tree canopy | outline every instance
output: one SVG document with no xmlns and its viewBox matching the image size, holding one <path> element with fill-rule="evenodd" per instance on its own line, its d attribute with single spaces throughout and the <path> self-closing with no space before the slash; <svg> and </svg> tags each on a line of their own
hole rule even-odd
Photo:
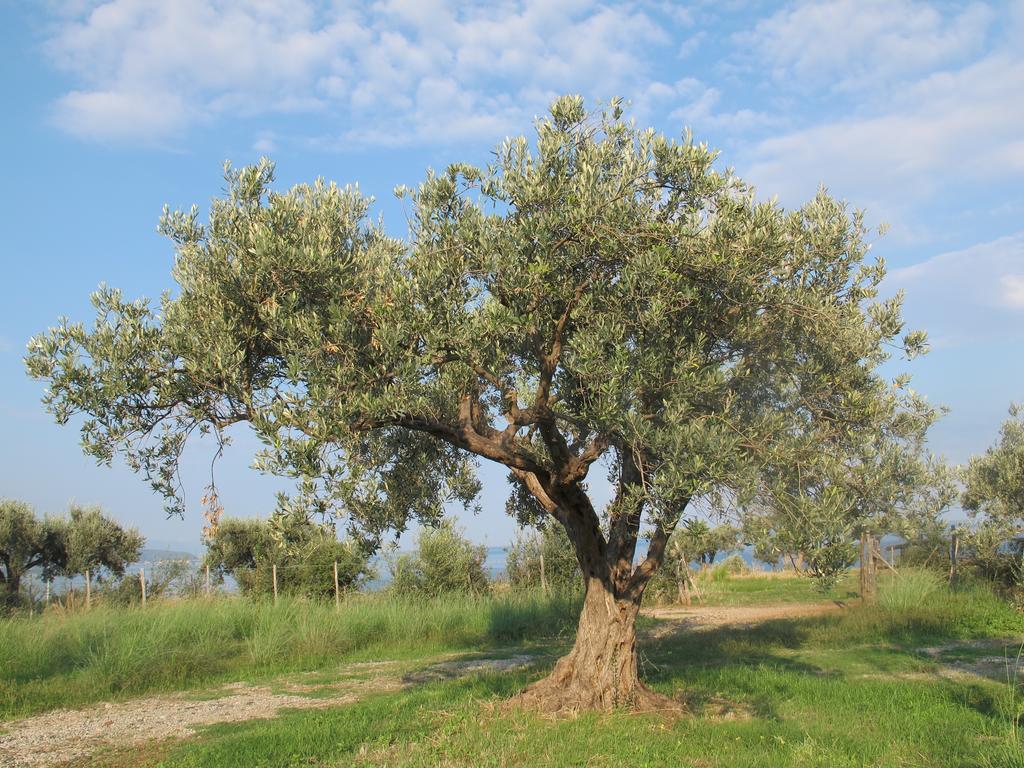
<svg viewBox="0 0 1024 768">
<path fill-rule="evenodd" d="M 965 469 L 963 503 L 965 508 L 975 514 L 982 514 L 991 520 L 1013 524 L 1019 527 L 1024 521 L 1024 410 L 1018 404 L 1010 407 L 1010 416 L 1001 426 L 998 441 L 983 454 L 972 458 Z"/>
<path fill-rule="evenodd" d="M 716 153 L 687 135 L 675 140 L 625 121 L 619 102 L 588 112 L 580 97 L 562 97 L 536 125 L 536 139 L 508 138 L 486 168 L 457 163 L 398 193 L 408 205 L 410 236 L 396 240 L 367 217 L 371 201 L 356 189 L 323 182 L 273 192 L 273 164 L 226 170 L 227 194 L 213 202 L 205 223 L 197 211 L 165 211 L 160 228 L 175 244 L 175 289 L 154 306 L 103 287 L 93 298 L 98 317 L 91 327 L 66 320 L 29 343 L 28 370 L 49 385 L 44 401 L 61 423 L 81 413 L 84 449 L 104 462 L 120 454 L 179 508 L 176 466 L 188 436 L 246 421 L 265 444 L 256 465 L 297 479 L 301 504 L 341 512 L 352 530 L 374 541 L 414 519 L 433 523 L 451 500 L 471 505 L 478 489 L 473 464 L 484 459 L 506 466 L 513 488 L 510 508 L 524 522 L 547 516 L 565 528 L 585 578 L 587 596 L 576 648 L 552 673 L 559 704 L 587 707 L 637 702 L 633 624 L 646 583 L 661 563 L 669 536 L 694 499 L 724 495 L 742 505 L 769 490 L 821 487 L 858 466 L 869 444 L 882 438 L 897 445 L 934 415 L 903 378 L 890 383 L 876 371 L 895 349 L 912 356 L 924 348 L 923 333 L 904 333 L 900 297 L 877 298 L 885 263 L 870 258 L 864 217 L 822 191 L 797 211 L 761 199 L 732 172 L 715 169 Z M 600 510 L 587 493 L 597 464 L 615 486 L 614 499 Z M 651 541 L 645 558 L 634 563 L 638 535 L 646 525 Z"/>
<path fill-rule="evenodd" d="M 369 554 L 358 542 L 338 540 L 333 523 L 317 524 L 301 511 L 297 510 L 288 513 L 278 512 L 267 520 L 226 517 L 207 533 L 205 540 L 207 550 L 204 560 L 220 577 L 229 572 L 245 594 L 255 596 L 273 594 L 273 566 L 277 566 L 278 588 L 283 593 L 313 597 L 333 597 L 335 588 L 333 573 L 336 565 L 339 589 L 348 591 L 374 575 L 369 559 Z"/>
<path fill-rule="evenodd" d="M 8 600 L 16 599 L 22 578 L 32 568 L 40 567 L 52 574 L 63 566 L 66 560 L 65 546 L 66 525 L 63 520 L 51 518 L 39 519 L 30 504 L 10 499 L 2 499 L 0 504 L 0 582 L 5 586 Z"/>
<path fill-rule="evenodd" d="M 65 538 L 65 557 L 62 570 L 67 575 L 77 575 L 104 569 L 117 576 L 123 575 L 126 566 L 138 560 L 145 540 L 136 529 L 123 527 L 115 520 L 105 515 L 98 506 L 82 507 L 72 504 L 67 522 Z"/>
</svg>

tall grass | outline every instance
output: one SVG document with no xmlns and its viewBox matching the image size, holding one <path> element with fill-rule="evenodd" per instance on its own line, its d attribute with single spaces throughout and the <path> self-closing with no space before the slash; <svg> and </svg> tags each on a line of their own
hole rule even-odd
<svg viewBox="0 0 1024 768">
<path fill-rule="evenodd" d="M 355 596 L 341 606 L 283 599 L 278 605 L 228 598 L 159 603 L 144 609 L 99 608 L 79 613 L 52 612 L 37 619 L 15 618 L 0 621 L 0 718 L 150 691 L 181 689 L 226 679 L 249 679 L 281 672 L 322 668 L 341 661 L 366 657 L 422 655 L 451 650 L 481 649 L 508 643 L 557 636 L 573 629 L 578 607 L 566 598 L 511 594 L 487 599 L 462 595 L 427 601 L 380 595 Z"/>
<path fill-rule="evenodd" d="M 882 582 L 878 595 L 878 606 L 890 611 L 903 612 L 918 609 L 934 601 L 947 601 L 953 596 L 939 575 L 930 570 L 905 568 L 897 576 L 891 576 Z"/>
<path fill-rule="evenodd" d="M 941 576 L 921 569 L 904 568 L 897 574 L 879 575 L 878 605 L 861 607 L 817 624 L 812 634 L 819 643 L 830 637 L 829 642 L 839 645 L 868 642 L 903 642 L 918 644 L 951 639 L 1018 636 L 1024 632 L 1024 616 L 995 592 L 989 584 L 968 582 L 951 589 Z"/>
</svg>

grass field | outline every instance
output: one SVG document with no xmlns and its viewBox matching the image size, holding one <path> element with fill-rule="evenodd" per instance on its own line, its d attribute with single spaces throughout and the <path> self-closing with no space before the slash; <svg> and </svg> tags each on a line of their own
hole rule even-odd
<svg viewBox="0 0 1024 768">
<path fill-rule="evenodd" d="M 818 602 L 824 600 L 845 600 L 856 599 L 858 595 L 857 575 L 853 573 L 846 576 L 833 587 L 822 591 L 813 580 L 788 570 L 776 572 L 761 571 L 739 575 L 729 575 L 720 570 L 712 570 L 698 576 L 696 580 L 704 604 L 727 606 Z"/>
<path fill-rule="evenodd" d="M 571 639 L 572 606 L 565 601 L 509 597 L 423 606 L 371 600 L 335 609 L 292 603 L 271 607 L 231 601 L 162 606 L 158 609 L 3 622 L 0 631 L 32 658 L 22 659 L 3 644 L 4 717 L 56 706 L 62 690 L 70 690 L 78 702 L 185 685 L 217 696 L 216 682 L 231 679 L 270 679 L 289 671 L 318 668 L 326 679 L 352 659 L 397 658 L 411 668 L 443 652 L 535 653 L 541 662 L 532 668 L 429 680 L 397 690 L 369 694 L 348 705 L 284 711 L 277 718 L 211 726 L 193 738 L 109 751 L 77 765 L 130 766 L 536 766 L 1024 766 L 1024 751 L 1012 728 L 1024 710 L 1019 689 L 1003 680 L 1003 657 L 1012 664 L 1024 632 L 1021 616 L 981 586 L 951 592 L 935 577 L 907 572 L 903 578 L 885 578 L 876 608 L 851 607 L 824 616 L 692 629 L 647 618 L 643 623 L 644 676 L 653 687 L 684 702 L 691 714 L 681 717 L 619 713 L 551 719 L 501 708 L 501 701 L 546 670 Z M 730 579 L 721 589 L 721 600 L 751 601 L 755 591 L 745 579 Z M 133 665 L 184 668 L 190 673 L 148 675 Z M 53 655 L 67 652 L 68 659 L 57 664 Z M 173 660 L 161 655 L 176 648 Z"/>
</svg>

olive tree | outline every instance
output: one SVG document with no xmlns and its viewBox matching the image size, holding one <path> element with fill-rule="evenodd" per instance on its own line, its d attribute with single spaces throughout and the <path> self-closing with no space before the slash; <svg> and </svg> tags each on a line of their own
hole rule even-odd
<svg viewBox="0 0 1024 768">
<path fill-rule="evenodd" d="M 572 545 L 562 527 L 557 525 L 543 525 L 540 530 L 528 529 L 523 530 L 509 548 L 506 559 L 506 569 L 509 582 L 515 588 L 539 588 L 564 593 L 570 593 L 582 590 L 582 580 Z"/>
<path fill-rule="evenodd" d="M 118 522 L 104 514 L 100 508 L 95 506 L 87 507 L 72 505 L 66 524 L 64 562 L 61 570 L 68 576 L 87 574 L 87 578 L 102 568 L 116 576 L 122 576 L 128 564 L 138 561 L 145 539 L 136 529 L 123 527 Z"/>
<path fill-rule="evenodd" d="M 17 601 L 22 578 L 30 569 L 38 567 L 50 573 L 62 567 L 65 560 L 65 526 L 62 520 L 52 518 L 38 519 L 30 504 L 10 499 L 2 499 L 0 503 L 0 581 L 6 590 L 6 601 L 13 603 Z"/>
<path fill-rule="evenodd" d="M 247 596 L 272 595 L 274 588 L 273 566 L 277 566 L 278 589 L 283 593 L 314 598 L 332 598 L 335 594 L 335 567 L 339 589 L 347 591 L 356 588 L 374 573 L 369 561 L 369 553 L 360 542 L 338 539 L 333 524 L 318 525 L 300 510 L 278 510 L 269 520 L 260 520 L 225 517 L 205 535 L 206 553 L 203 563 L 212 568 L 220 578 L 229 572 Z"/>
<path fill-rule="evenodd" d="M 990 519 L 1020 526 L 1024 519 L 1024 410 L 1018 404 L 1010 407 L 1010 417 L 1001 425 L 998 441 L 983 454 L 972 458 L 964 470 L 964 490 L 962 500 L 964 508 L 976 515 L 981 514 Z"/>
<path fill-rule="evenodd" d="M 175 243 L 174 289 L 155 307 L 103 287 L 95 296 L 95 325 L 66 321 L 30 342 L 27 369 L 48 384 L 45 402 L 60 423 L 83 414 L 83 448 L 103 462 L 119 454 L 179 506 L 176 467 L 188 435 L 247 422 L 265 444 L 256 466 L 297 478 L 300 495 L 344 514 L 352 530 L 372 540 L 413 520 L 437 521 L 449 501 L 471 504 L 478 489 L 474 463 L 488 460 L 508 468 L 514 513 L 525 522 L 542 518 L 564 527 L 581 571 L 586 593 L 574 646 L 547 677 L 524 690 L 519 702 L 548 709 L 663 706 L 638 678 L 635 624 L 646 585 L 662 563 L 668 538 L 696 500 L 726 493 L 738 499 L 758 488 L 765 468 L 809 464 L 871 433 L 913 403 L 875 370 L 895 346 L 912 353 L 924 346 L 923 333 L 903 334 L 899 297 L 876 299 L 885 265 L 869 257 L 864 217 L 822 192 L 796 211 L 762 200 L 733 173 L 715 169 L 716 153 L 688 137 L 672 139 L 624 120 L 618 102 L 589 113 L 579 97 L 562 97 L 536 125 L 536 139 L 506 139 L 487 168 L 457 163 L 400 193 L 410 216 L 408 239 L 392 239 L 366 216 L 371 202 L 356 189 L 317 182 L 274 193 L 271 162 L 227 172 L 227 190 L 201 222 L 198 211 L 166 211 L 160 227 Z M 595 472 L 610 476 L 615 496 L 605 507 L 594 503 L 587 486 Z M 641 530 L 651 539 L 644 557 L 635 557 Z"/>
<path fill-rule="evenodd" d="M 415 551 L 403 553 L 394 552 L 389 559 L 388 566 L 392 578 L 390 589 L 397 594 L 434 598 L 453 593 L 485 594 L 491 589 L 484 567 L 486 546 L 472 544 L 450 520 L 444 520 L 439 525 L 421 530 L 418 535 Z"/>
</svg>

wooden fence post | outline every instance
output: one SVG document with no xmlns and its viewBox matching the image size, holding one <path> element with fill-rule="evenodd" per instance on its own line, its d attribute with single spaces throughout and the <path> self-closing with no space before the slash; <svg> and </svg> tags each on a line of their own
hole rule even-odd
<svg viewBox="0 0 1024 768">
<path fill-rule="evenodd" d="M 867 604 L 875 603 L 877 589 L 875 559 L 875 545 L 873 535 L 866 531 L 862 533 L 861 542 L 860 565 L 860 589 L 862 601 Z"/>
<path fill-rule="evenodd" d="M 950 561 L 949 582 L 950 586 L 954 586 L 958 578 L 958 561 L 960 538 L 958 532 L 954 531 L 951 536 L 950 547 Z"/>
<path fill-rule="evenodd" d="M 542 591 L 545 595 L 548 594 L 548 588 L 546 580 L 545 565 L 544 556 L 542 551 L 540 554 L 540 576 Z"/>
<path fill-rule="evenodd" d="M 86 585 L 86 607 L 88 610 L 91 606 L 91 573 L 89 569 L 85 569 Z"/>
<path fill-rule="evenodd" d="M 50 592 L 51 588 L 49 578 L 45 582 L 45 605 L 48 606 L 50 601 Z"/>
<path fill-rule="evenodd" d="M 206 564 L 205 569 L 205 592 L 208 597 L 211 591 L 210 578 L 210 568 L 209 564 Z"/>
<path fill-rule="evenodd" d="M 338 565 L 337 561 L 334 561 L 333 566 L 333 577 L 335 598 L 336 608 L 340 607 L 340 591 L 339 586 Z"/>
<path fill-rule="evenodd" d="M 140 567 L 139 573 L 141 592 L 141 605 L 144 609 L 146 605 L 146 585 L 144 571 L 144 567 Z"/>
<path fill-rule="evenodd" d="M 275 563 L 272 566 L 273 592 L 274 603 L 276 606 L 278 599 L 277 569 L 276 564 Z"/>
</svg>

